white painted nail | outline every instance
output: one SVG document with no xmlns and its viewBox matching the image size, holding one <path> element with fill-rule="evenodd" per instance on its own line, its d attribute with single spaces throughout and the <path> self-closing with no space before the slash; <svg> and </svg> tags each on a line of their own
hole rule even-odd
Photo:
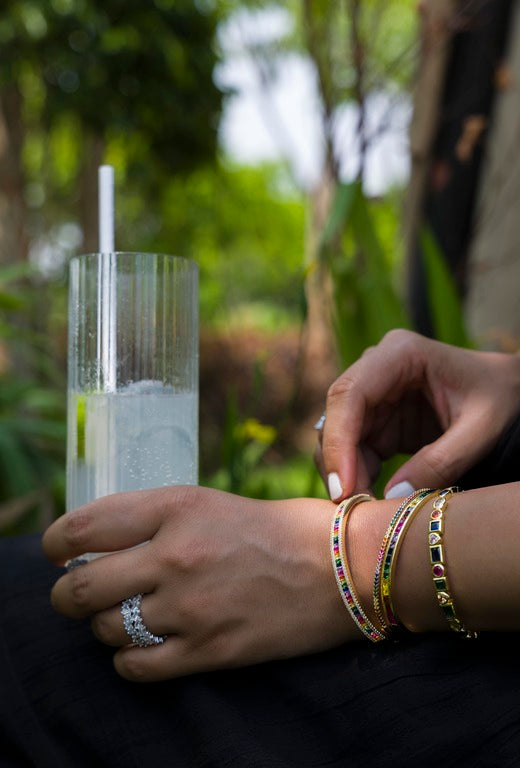
<svg viewBox="0 0 520 768">
<path fill-rule="evenodd" d="M 339 477 L 337 473 L 333 472 L 328 475 L 328 486 L 330 498 L 333 500 L 340 498 L 342 494 L 342 488 Z"/>
<path fill-rule="evenodd" d="M 406 497 L 415 491 L 414 487 L 407 481 L 403 481 L 398 483 L 394 486 L 389 489 L 385 495 L 385 499 L 390 499 Z"/>
</svg>

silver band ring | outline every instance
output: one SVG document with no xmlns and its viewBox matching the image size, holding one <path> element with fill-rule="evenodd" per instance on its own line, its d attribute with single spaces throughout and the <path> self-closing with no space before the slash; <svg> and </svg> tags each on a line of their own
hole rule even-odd
<svg viewBox="0 0 520 768">
<path fill-rule="evenodd" d="M 122 601 L 121 606 L 121 612 L 123 619 L 124 628 L 133 643 L 140 647 L 147 647 L 161 644 L 166 640 L 166 635 L 160 636 L 153 634 L 146 626 L 142 618 L 141 612 L 142 592 Z"/>
<path fill-rule="evenodd" d="M 85 556 L 79 556 L 68 560 L 65 564 L 65 569 L 69 572 L 77 568 L 89 563 L 89 559 Z"/>
<path fill-rule="evenodd" d="M 314 429 L 318 431 L 322 430 L 325 423 L 326 418 L 326 414 L 324 413 L 323 413 L 314 425 Z"/>
</svg>

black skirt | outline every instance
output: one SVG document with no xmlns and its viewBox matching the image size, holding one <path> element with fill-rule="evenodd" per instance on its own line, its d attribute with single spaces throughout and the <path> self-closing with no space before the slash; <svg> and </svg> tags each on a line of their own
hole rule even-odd
<svg viewBox="0 0 520 768">
<path fill-rule="evenodd" d="M 93 639 L 88 622 L 74 622 L 52 612 L 48 591 L 60 572 L 42 558 L 38 537 L 0 540 L 0 766 L 47 768 L 170 768 L 334 768 L 372 766 L 390 768 L 434 766 L 520 766 L 520 666 L 517 635 L 489 634 L 471 642 L 451 634 L 413 638 L 400 644 L 371 644 L 364 640 L 320 654 L 238 670 L 218 672 L 154 684 L 133 684 L 120 679 L 112 668 L 112 650 Z M 489 458 L 460 482 L 465 487 L 518 480 L 520 421 L 513 426 Z"/>
</svg>

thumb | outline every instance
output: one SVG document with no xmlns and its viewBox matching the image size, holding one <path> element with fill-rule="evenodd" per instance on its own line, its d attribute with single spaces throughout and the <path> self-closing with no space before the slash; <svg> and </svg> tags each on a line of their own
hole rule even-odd
<svg viewBox="0 0 520 768">
<path fill-rule="evenodd" d="M 454 424 L 437 440 L 425 446 L 404 463 L 388 482 L 385 488 L 385 498 L 392 498 L 400 496 L 406 496 L 414 490 L 425 487 L 436 488 L 447 487 L 455 482 L 487 452 L 488 446 L 475 439 L 475 427 L 480 430 L 482 425 L 464 424 L 459 422 Z"/>
</svg>

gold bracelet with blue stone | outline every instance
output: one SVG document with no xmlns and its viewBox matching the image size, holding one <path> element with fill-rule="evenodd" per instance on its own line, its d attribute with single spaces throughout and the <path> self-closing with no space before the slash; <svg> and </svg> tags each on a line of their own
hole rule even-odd
<svg viewBox="0 0 520 768">
<path fill-rule="evenodd" d="M 430 515 L 428 534 L 428 542 L 434 587 L 438 604 L 451 629 L 457 633 L 463 634 L 468 638 L 476 638 L 479 633 L 467 629 L 457 615 L 447 573 L 444 546 L 444 533 L 445 513 L 450 496 L 458 491 L 454 486 L 441 491 L 433 503 Z"/>
</svg>

